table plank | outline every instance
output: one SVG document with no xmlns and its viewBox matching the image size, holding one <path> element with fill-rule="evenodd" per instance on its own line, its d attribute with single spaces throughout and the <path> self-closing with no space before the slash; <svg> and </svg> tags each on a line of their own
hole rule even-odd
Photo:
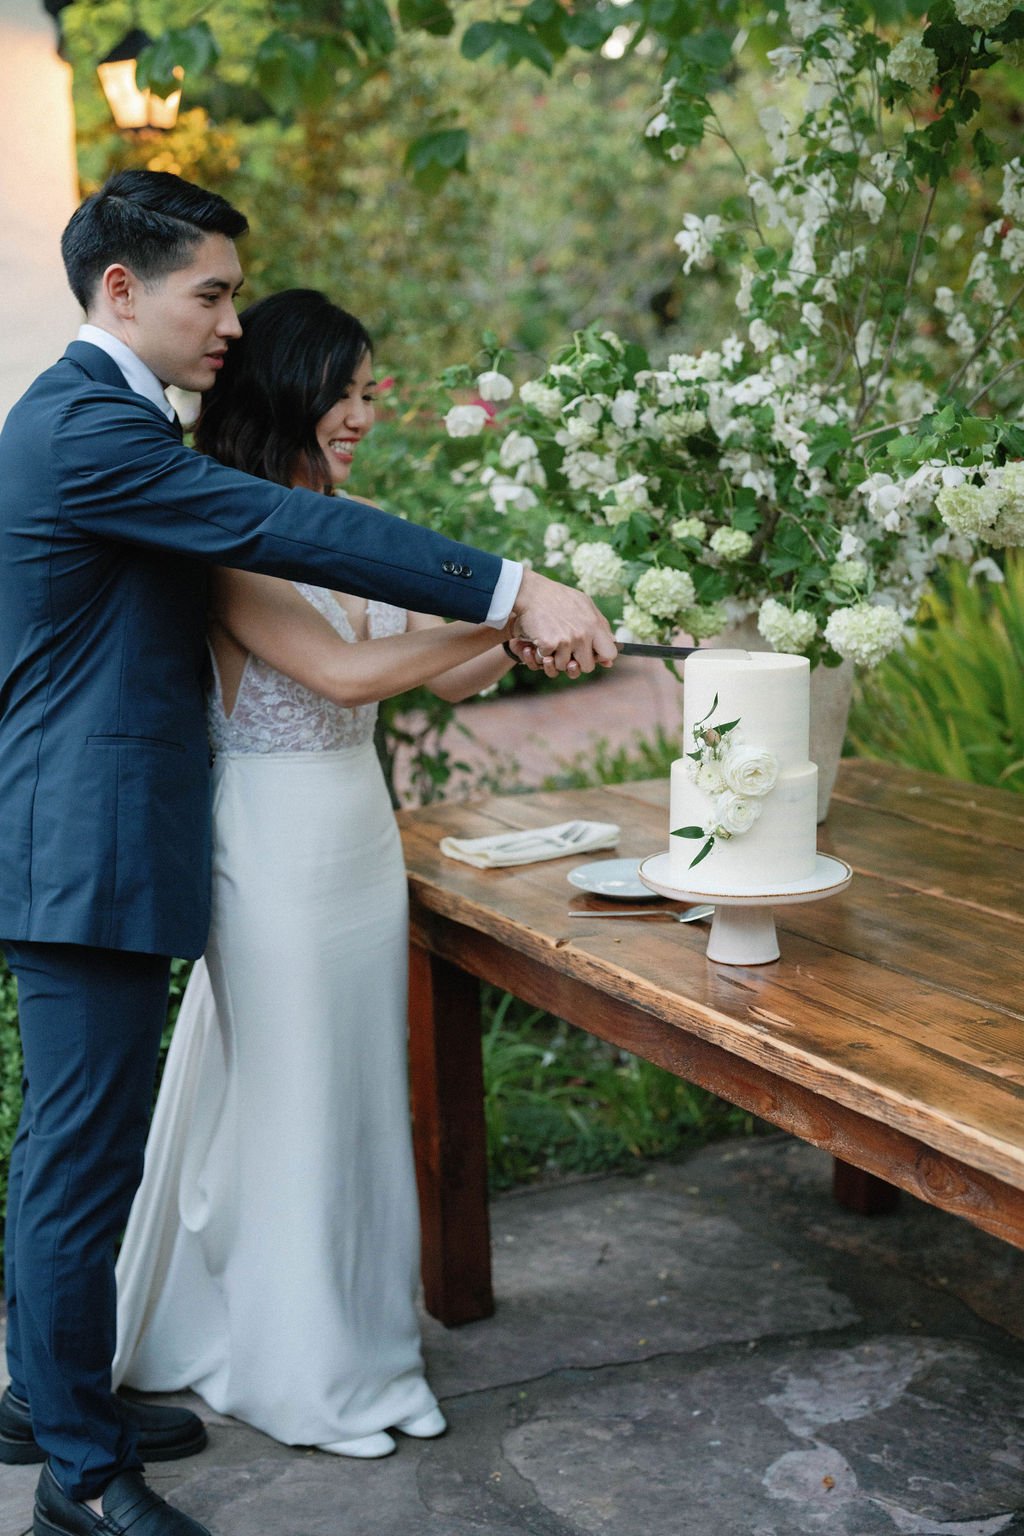
<svg viewBox="0 0 1024 1536">
<path fill-rule="evenodd" d="M 1013 804 L 1023 798 L 989 786 L 961 783 L 921 770 L 863 759 L 845 759 L 841 765 L 833 799 L 892 813 L 916 823 L 1024 850 L 1024 813 Z"/>
</svg>

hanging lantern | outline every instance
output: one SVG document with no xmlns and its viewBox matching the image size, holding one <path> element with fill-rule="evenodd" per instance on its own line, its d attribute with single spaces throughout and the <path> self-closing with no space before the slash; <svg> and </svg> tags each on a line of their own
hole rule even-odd
<svg viewBox="0 0 1024 1536">
<path fill-rule="evenodd" d="M 141 90 L 136 81 L 137 58 L 152 40 L 140 28 L 132 28 L 99 64 L 97 68 L 99 79 L 116 125 L 122 131 L 140 133 L 169 130 L 176 124 L 181 98 L 181 87 L 162 98 L 149 89 Z M 184 70 L 179 64 L 172 72 L 176 80 L 183 80 Z"/>
</svg>

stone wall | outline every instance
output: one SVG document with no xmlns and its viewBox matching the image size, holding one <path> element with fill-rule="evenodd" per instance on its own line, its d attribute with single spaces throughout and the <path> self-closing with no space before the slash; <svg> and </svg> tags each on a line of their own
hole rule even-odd
<svg viewBox="0 0 1024 1536">
<path fill-rule="evenodd" d="M 55 25 L 38 0 L 0 0 L 0 422 L 35 375 L 60 355 L 80 324 L 81 314 L 67 288 L 59 253 L 59 236 L 78 200 L 69 66 L 57 57 Z"/>
</svg>

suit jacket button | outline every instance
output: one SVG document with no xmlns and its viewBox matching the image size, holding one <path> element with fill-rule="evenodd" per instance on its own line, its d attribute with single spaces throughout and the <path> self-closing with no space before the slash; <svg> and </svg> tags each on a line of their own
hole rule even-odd
<svg viewBox="0 0 1024 1536">
<path fill-rule="evenodd" d="M 473 573 L 471 567 L 466 566 L 461 568 L 460 574 L 465 577 L 471 577 Z"/>
<path fill-rule="evenodd" d="M 442 571 L 446 574 L 453 574 L 455 567 L 452 561 L 444 561 L 442 565 Z"/>
</svg>

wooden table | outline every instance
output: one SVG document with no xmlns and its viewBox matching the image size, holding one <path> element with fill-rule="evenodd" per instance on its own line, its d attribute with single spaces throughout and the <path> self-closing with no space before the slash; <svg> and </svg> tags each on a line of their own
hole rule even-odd
<svg viewBox="0 0 1024 1536">
<path fill-rule="evenodd" d="M 401 814 L 412 909 L 410 1023 L 414 1129 L 423 1226 L 423 1273 L 428 1309 L 447 1325 L 478 1319 L 492 1312 L 480 1045 L 479 980 L 485 980 L 696 1083 L 832 1154 L 838 1161 L 837 1194 L 866 1209 L 895 1185 L 1024 1248 L 1024 797 L 865 760 L 843 763 L 827 824 L 819 830 L 819 849 L 845 859 L 855 870 L 851 887 L 828 900 L 776 910 L 782 959 L 772 965 L 736 968 L 706 960 L 707 925 L 683 926 L 661 920 L 568 921 L 567 910 L 608 904 L 576 892 L 565 879 L 579 857 L 512 869 L 482 872 L 439 854 L 441 835 L 474 836 L 583 817 L 620 823 L 620 855 L 645 855 L 667 847 L 667 782 L 652 781 L 592 790 L 496 797 L 480 805 L 439 805 Z"/>
</svg>

